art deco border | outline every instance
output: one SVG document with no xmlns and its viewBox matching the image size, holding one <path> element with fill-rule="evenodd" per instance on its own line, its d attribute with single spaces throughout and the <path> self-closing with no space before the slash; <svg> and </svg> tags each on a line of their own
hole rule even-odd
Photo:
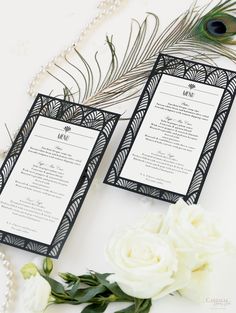
<svg viewBox="0 0 236 313">
<path fill-rule="evenodd" d="M 145 87 L 131 119 L 114 158 L 104 181 L 107 184 L 155 198 L 174 203 L 181 197 L 189 204 L 197 203 L 199 197 L 205 180 L 229 113 L 235 96 L 236 84 L 236 73 L 228 70 L 186 60 L 167 55 L 160 54 L 156 62 Z M 166 74 L 205 84 L 219 87 L 224 89 L 223 95 L 206 141 L 190 185 L 186 195 L 182 195 L 123 178 L 120 175 L 129 153 L 134 142 L 157 87 L 161 78 L 162 74 Z"/>
<path fill-rule="evenodd" d="M 44 95 L 39 94 L 36 99 L 7 156 L 0 170 L 0 193 L 1 193 L 14 167 L 39 116 L 42 116 L 93 129 L 99 131 L 99 136 L 91 153 L 82 175 L 74 192 L 71 200 L 67 208 L 53 240 L 50 246 L 48 245 L 5 232 L 0 230 L 0 242 L 9 245 L 49 257 L 58 258 L 62 248 L 71 230 L 95 174 L 118 120 L 120 115 L 105 111 L 99 110 L 76 104 Z"/>
</svg>

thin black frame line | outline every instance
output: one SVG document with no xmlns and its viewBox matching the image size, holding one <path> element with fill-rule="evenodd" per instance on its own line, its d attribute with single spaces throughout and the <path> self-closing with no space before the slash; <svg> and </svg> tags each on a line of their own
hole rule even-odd
<svg viewBox="0 0 236 313">
<path fill-rule="evenodd" d="M 168 82 L 163 82 L 166 84 L 175 86 L 186 89 L 186 86 L 181 85 Z M 198 92 L 212 95 L 217 96 L 218 96 L 217 94 L 209 92 L 203 91 L 198 89 L 194 89 L 194 91 L 198 91 Z M 216 87 L 215 85 L 215 89 L 216 88 L 222 89 L 220 87 Z M 198 83 L 201 84 L 203 83 Z"/>
<path fill-rule="evenodd" d="M 75 147 L 79 149 L 85 150 L 87 151 L 91 149 L 89 149 L 78 146 L 66 143 L 67 142 L 62 142 L 58 140 L 54 140 L 49 138 L 37 135 L 35 135 L 35 137 L 51 141 L 58 143 L 60 143 L 68 146 Z"/>
<path fill-rule="evenodd" d="M 82 135 L 78 133 L 70 131 L 68 131 L 68 134 L 71 134 L 80 136 L 85 138 L 92 139 L 92 137 L 84 135 Z M 63 131 L 63 129 L 58 128 L 49 126 L 44 124 L 40 124 L 40 125 L 45 127 L 48 128 L 53 129 L 59 131 Z M 58 122 L 62 122 L 64 121 L 60 121 Z M 77 126 L 79 125 L 74 125 Z M 96 131 L 98 130 L 93 130 Z"/>
</svg>

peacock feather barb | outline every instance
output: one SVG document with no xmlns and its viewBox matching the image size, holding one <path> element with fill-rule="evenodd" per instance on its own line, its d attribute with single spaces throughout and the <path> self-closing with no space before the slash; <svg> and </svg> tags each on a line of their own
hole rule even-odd
<svg viewBox="0 0 236 313">
<path fill-rule="evenodd" d="M 73 49 L 76 56 L 76 61 L 71 59 L 69 55 L 65 56 L 63 65 L 54 63 L 58 73 L 47 72 L 62 85 L 64 91 L 63 97 L 68 100 L 76 101 L 83 104 L 99 108 L 107 108 L 129 100 L 138 97 L 143 86 L 149 75 L 157 56 L 160 52 L 173 55 L 215 64 L 215 59 L 219 57 L 225 57 L 236 63 L 236 52 L 232 47 L 236 42 L 233 37 L 236 33 L 236 19 L 233 14 L 236 12 L 236 1 L 227 0 L 218 2 L 217 5 L 213 6 L 215 1 L 210 1 L 205 7 L 198 7 L 195 3 L 185 12 L 171 23 L 163 32 L 159 33 L 159 20 L 158 16 L 152 13 L 148 13 L 144 21 L 140 24 L 136 21 L 132 21 L 130 33 L 127 45 L 123 55 L 118 57 L 115 46 L 113 42 L 113 37 L 107 37 L 106 40 L 111 56 L 109 61 L 105 69 L 99 60 L 99 54 L 97 51 L 92 63 L 86 60 L 76 48 Z"/>
</svg>

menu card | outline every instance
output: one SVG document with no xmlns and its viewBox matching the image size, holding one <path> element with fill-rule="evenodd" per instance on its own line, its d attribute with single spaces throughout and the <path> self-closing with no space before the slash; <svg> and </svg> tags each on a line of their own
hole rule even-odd
<svg viewBox="0 0 236 313">
<path fill-rule="evenodd" d="M 226 70 L 165 55 L 160 55 L 156 63 L 125 133 L 105 180 L 105 183 L 145 195 L 175 203 L 181 196 L 189 203 L 196 203 L 199 196 L 222 132 L 235 95 L 236 73 Z"/>
<path fill-rule="evenodd" d="M 51 257 L 58 257 L 62 247 L 70 231 L 91 183 L 94 175 L 120 115 L 94 109 L 42 95 L 38 95 L 0 171 L 0 233 L 1 242 Z"/>
</svg>

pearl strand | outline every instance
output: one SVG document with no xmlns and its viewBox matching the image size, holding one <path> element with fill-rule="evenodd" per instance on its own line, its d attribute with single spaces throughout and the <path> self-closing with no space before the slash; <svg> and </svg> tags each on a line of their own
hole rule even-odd
<svg viewBox="0 0 236 313">
<path fill-rule="evenodd" d="M 59 59 L 64 57 L 73 50 L 73 48 L 78 46 L 85 38 L 92 29 L 107 16 L 113 14 L 121 5 L 125 0 L 103 0 L 98 4 L 98 9 L 100 9 L 100 13 L 94 18 L 92 20 L 87 26 L 81 33 L 77 41 L 73 42 L 70 47 L 63 51 L 57 56 L 50 61 L 46 66 L 41 68 L 41 69 L 36 75 L 31 82 L 29 87 L 28 94 L 33 97 L 36 96 L 36 92 L 37 86 L 38 86 L 43 75 L 52 68 Z"/>
<path fill-rule="evenodd" d="M 5 298 L 3 302 L 3 303 L 0 304 L 0 313 L 7 313 L 8 308 L 10 303 L 10 298 L 12 293 L 13 279 L 13 273 L 10 268 L 11 268 L 10 262 L 7 260 L 5 254 L 2 252 L 0 252 L 0 261 L 2 261 L 3 266 L 6 272 L 6 276 L 5 287 L 6 287 Z"/>
<path fill-rule="evenodd" d="M 0 149 L 0 160 L 5 158 L 6 154 L 6 152 L 7 148 L 6 150 Z"/>
</svg>

